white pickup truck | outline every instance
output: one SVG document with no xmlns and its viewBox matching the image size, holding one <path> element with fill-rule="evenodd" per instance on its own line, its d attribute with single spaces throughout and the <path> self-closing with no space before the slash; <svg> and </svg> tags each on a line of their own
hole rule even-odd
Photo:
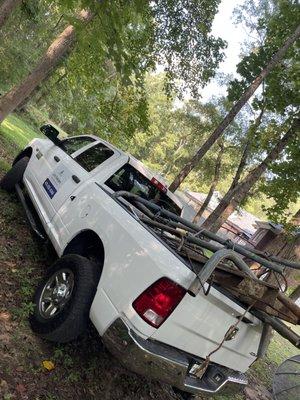
<svg viewBox="0 0 300 400">
<path fill-rule="evenodd" d="M 176 214 L 181 215 L 182 206 L 178 198 L 168 190 L 141 162 L 96 136 L 86 135 L 59 140 L 51 126 L 43 126 L 48 138 L 33 140 L 16 158 L 11 169 L 0 182 L 1 187 L 9 191 L 16 189 L 32 225 L 38 234 L 42 236 L 41 230 L 36 222 L 37 215 L 47 237 L 52 243 L 59 257 L 47 273 L 35 296 L 35 310 L 31 318 L 32 329 L 46 339 L 59 342 L 71 341 L 84 331 L 90 318 L 108 349 L 129 369 L 154 379 L 159 379 L 185 392 L 211 395 L 221 392 L 235 392 L 248 383 L 244 374 L 257 358 L 262 339 L 263 323 L 251 313 L 245 313 L 245 308 L 213 285 L 208 293 L 202 290 L 195 296 L 189 290 L 196 276 L 192 268 L 152 230 L 141 221 L 134 207 L 126 200 L 118 198 L 113 193 L 123 191 L 138 195 Z M 211 362 L 202 377 L 195 372 L 209 353 L 218 347 L 229 327 L 233 325 L 241 315 L 245 315 L 233 335 L 227 337 L 220 349 L 211 356 Z"/>
</svg>

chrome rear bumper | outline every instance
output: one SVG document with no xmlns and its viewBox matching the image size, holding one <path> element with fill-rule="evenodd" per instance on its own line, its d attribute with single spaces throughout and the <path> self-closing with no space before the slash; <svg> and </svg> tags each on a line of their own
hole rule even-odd
<svg viewBox="0 0 300 400">
<path fill-rule="evenodd" d="M 121 363 L 130 370 L 150 378 L 163 381 L 184 391 L 195 394 L 201 394 L 212 395 L 218 393 L 227 394 L 232 394 L 238 392 L 247 384 L 247 380 L 244 374 L 213 363 L 210 364 L 203 377 L 199 379 L 189 372 L 191 368 L 195 363 L 200 363 L 204 360 L 195 357 L 184 352 L 156 341 L 148 340 L 143 339 L 137 335 L 119 318 L 108 329 L 102 337 L 103 342 L 111 353 L 118 358 Z"/>
</svg>

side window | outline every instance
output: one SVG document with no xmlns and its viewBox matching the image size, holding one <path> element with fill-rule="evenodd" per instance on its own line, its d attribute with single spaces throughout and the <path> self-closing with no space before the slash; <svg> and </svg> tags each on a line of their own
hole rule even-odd
<svg viewBox="0 0 300 400">
<path fill-rule="evenodd" d="M 95 139 L 91 137 L 73 137 L 75 138 L 65 139 L 63 142 L 64 148 L 68 155 L 69 154 L 70 155 L 83 147 L 95 141 Z"/>
<path fill-rule="evenodd" d="M 75 159 L 83 168 L 89 172 L 91 171 L 101 164 L 109 158 L 114 154 L 113 150 L 110 149 L 103 144 L 101 143 L 100 143 L 88 149 L 82 153 L 78 155 Z"/>
</svg>

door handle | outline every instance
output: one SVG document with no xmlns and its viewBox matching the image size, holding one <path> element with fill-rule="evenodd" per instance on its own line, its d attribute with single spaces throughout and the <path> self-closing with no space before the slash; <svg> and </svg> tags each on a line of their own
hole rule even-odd
<svg viewBox="0 0 300 400">
<path fill-rule="evenodd" d="M 59 157 L 55 155 L 54 158 L 55 161 L 58 162 L 60 161 L 60 158 Z"/>
<path fill-rule="evenodd" d="M 72 175 L 72 178 L 75 183 L 79 183 L 80 181 L 80 180 L 76 175 Z"/>
</svg>

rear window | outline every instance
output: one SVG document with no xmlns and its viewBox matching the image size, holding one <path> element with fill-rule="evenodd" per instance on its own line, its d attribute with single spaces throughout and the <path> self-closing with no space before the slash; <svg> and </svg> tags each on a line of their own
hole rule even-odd
<svg viewBox="0 0 300 400">
<path fill-rule="evenodd" d="M 113 175 L 105 182 L 107 186 L 116 192 L 117 191 L 124 190 L 129 192 L 140 196 L 145 199 L 150 201 L 167 210 L 179 215 L 181 214 L 181 210 L 173 200 L 169 198 L 166 194 L 160 191 L 157 187 L 152 184 L 150 180 L 143 175 L 130 164 L 126 164 Z"/>
<path fill-rule="evenodd" d="M 73 153 L 77 151 L 83 147 L 93 142 L 95 142 L 95 139 L 91 137 L 73 137 L 75 138 L 65 139 L 63 142 L 64 148 L 67 153 L 67 154 L 71 155 Z"/>
<path fill-rule="evenodd" d="M 101 143 L 98 144 L 86 150 L 77 156 L 75 159 L 83 168 L 89 172 L 91 171 L 108 159 L 114 154 L 113 150 L 109 149 L 108 147 Z"/>
</svg>

